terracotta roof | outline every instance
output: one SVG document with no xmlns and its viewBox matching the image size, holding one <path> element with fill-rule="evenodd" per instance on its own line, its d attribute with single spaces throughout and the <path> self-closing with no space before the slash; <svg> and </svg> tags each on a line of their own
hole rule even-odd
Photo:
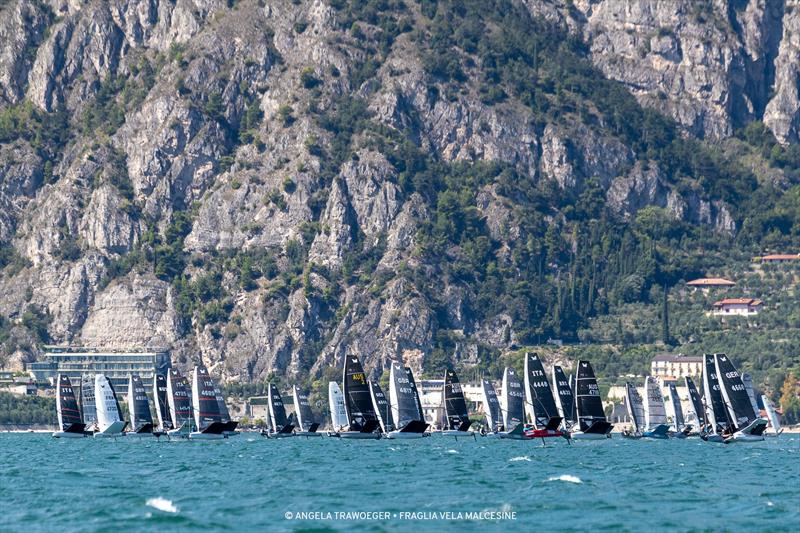
<svg viewBox="0 0 800 533">
<path fill-rule="evenodd" d="M 710 287 L 713 286 L 734 286 L 735 282 L 722 278 L 703 278 L 694 280 L 687 283 L 687 285 L 692 286 Z"/>
<path fill-rule="evenodd" d="M 758 299 L 746 298 L 728 298 L 713 303 L 713 307 L 720 307 L 726 305 L 741 305 L 758 306 L 763 304 L 762 300 Z"/>
<path fill-rule="evenodd" d="M 762 261 L 773 261 L 794 260 L 800 260 L 800 254 L 796 255 L 792 254 L 773 254 L 769 255 L 762 256 Z"/>
</svg>

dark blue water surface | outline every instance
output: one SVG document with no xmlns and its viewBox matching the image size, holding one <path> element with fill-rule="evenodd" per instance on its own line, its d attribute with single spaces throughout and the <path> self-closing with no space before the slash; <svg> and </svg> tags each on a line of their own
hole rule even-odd
<svg viewBox="0 0 800 533">
<path fill-rule="evenodd" d="M 326 530 L 401 531 L 465 530 L 568 531 L 599 530 L 800 531 L 800 436 L 787 434 L 758 443 L 723 445 L 694 440 L 630 441 L 617 438 L 601 442 L 579 442 L 570 447 L 561 438 L 543 448 L 541 443 L 487 439 L 455 439 L 437 436 L 416 441 L 347 441 L 329 438 L 269 440 L 247 433 L 220 442 L 183 442 L 85 439 L 59 440 L 40 434 L 0 434 L 0 531 L 92 531 L 199 530 L 274 531 Z M 336 513 L 374 512 L 382 515 L 336 518 Z M 318 513 L 310 519 L 296 519 L 302 513 Z"/>
</svg>

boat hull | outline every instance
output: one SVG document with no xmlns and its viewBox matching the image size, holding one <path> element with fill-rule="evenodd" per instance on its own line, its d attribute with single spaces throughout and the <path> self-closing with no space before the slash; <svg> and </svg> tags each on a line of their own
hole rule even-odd
<svg viewBox="0 0 800 533">
<path fill-rule="evenodd" d="M 293 433 L 286 433 L 266 432 L 262 432 L 262 436 L 269 439 L 276 439 L 293 437 L 296 435 Z"/>
<path fill-rule="evenodd" d="M 348 439 L 354 439 L 361 440 L 370 439 L 375 440 L 381 438 L 381 435 L 377 433 L 365 432 L 347 431 L 339 432 L 338 435 L 339 438 Z"/>
<path fill-rule="evenodd" d="M 83 438 L 86 436 L 84 433 L 80 433 L 68 432 L 59 431 L 52 433 L 52 437 L 57 438 Z"/>
<path fill-rule="evenodd" d="M 322 437 L 323 435 L 322 433 L 316 432 L 304 431 L 300 431 L 295 433 L 296 436 L 301 437 Z"/>
<path fill-rule="evenodd" d="M 424 437 L 426 435 L 423 433 L 411 432 L 395 431 L 391 431 L 391 432 L 384 434 L 384 438 L 391 439 L 405 440 L 406 439 L 416 439 Z"/>
<path fill-rule="evenodd" d="M 755 442 L 764 440 L 764 433 L 767 427 L 768 423 L 765 419 L 758 418 L 749 425 L 741 430 L 734 433 L 728 440 L 730 442 Z"/>
<path fill-rule="evenodd" d="M 570 438 L 576 440 L 605 440 L 611 438 L 609 435 L 602 433 L 586 433 L 580 431 L 576 432 L 572 432 L 570 435 Z"/>
<path fill-rule="evenodd" d="M 442 430 L 442 436 L 463 437 L 474 437 L 475 433 L 471 431 L 451 430 Z"/>
<path fill-rule="evenodd" d="M 125 428 L 126 422 L 118 421 L 113 423 L 103 431 L 98 431 L 93 434 L 94 438 L 115 438 L 124 436 L 123 429 Z"/>
<path fill-rule="evenodd" d="M 556 437 L 569 438 L 568 435 L 559 430 L 539 429 L 526 429 L 523 433 L 524 439 L 530 439 L 549 438 Z"/>
<path fill-rule="evenodd" d="M 220 440 L 226 437 L 221 433 L 212 433 L 196 432 L 192 432 L 187 436 L 192 440 Z"/>
</svg>

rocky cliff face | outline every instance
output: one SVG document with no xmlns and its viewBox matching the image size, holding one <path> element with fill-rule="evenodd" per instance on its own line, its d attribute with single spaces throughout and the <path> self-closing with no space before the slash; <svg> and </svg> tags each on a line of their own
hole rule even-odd
<svg viewBox="0 0 800 533">
<path fill-rule="evenodd" d="M 7 266 L 0 276 L 0 314 L 18 322 L 31 305 L 50 315 L 48 332 L 53 341 L 118 348 L 164 346 L 181 365 L 202 359 L 228 379 L 247 381 L 273 374 L 319 374 L 351 352 L 361 355 L 376 373 L 404 354 L 420 366 L 445 334 L 457 360 L 477 363 L 483 350 L 503 349 L 516 342 L 517 330 L 506 312 L 478 320 L 465 310 L 474 296 L 468 284 L 445 276 L 424 260 L 422 228 L 438 223 L 426 194 L 404 187 L 415 171 L 398 165 L 388 148 L 411 142 L 421 154 L 446 164 L 503 163 L 534 185 L 549 182 L 569 196 L 599 185 L 610 212 L 625 222 L 646 206 L 662 207 L 672 216 L 733 236 L 740 229 L 728 203 L 699 187 L 681 187 L 622 138 L 579 113 L 545 121 L 514 97 L 490 103 L 479 90 L 487 67 L 465 58 L 460 89 L 441 82 L 426 63 L 425 15 L 415 2 L 391 2 L 392 17 L 357 16 L 341 1 L 115 0 L 108 2 L 10 0 L 0 4 L 0 112 L 35 118 L 45 126 L 36 134 L 7 135 L 0 146 L 0 243 L 18 267 Z M 683 127 L 685 134 L 721 142 L 750 121 L 762 120 L 781 143 L 797 143 L 799 123 L 798 80 L 800 8 L 795 0 L 636 2 L 525 0 L 529 12 L 585 42 L 586 56 L 604 75 L 623 84 L 641 104 L 662 112 Z M 522 242 L 532 251 L 537 245 L 519 222 L 519 200 L 492 183 L 481 187 L 473 207 L 497 247 L 495 258 L 502 266 Z M 14 334 L 6 350 L 20 360 L 35 358 L 36 344 Z M 61 112 L 70 135 L 47 145 L 48 121 Z M 355 129 L 330 121 L 349 113 L 352 122 L 369 121 Z M 386 41 L 388 22 L 402 28 Z M 452 248 L 447 258 L 461 257 L 467 252 Z M 419 290 L 427 281 L 436 299 Z M 564 218 L 556 213 L 545 222 L 555 224 Z"/>
</svg>

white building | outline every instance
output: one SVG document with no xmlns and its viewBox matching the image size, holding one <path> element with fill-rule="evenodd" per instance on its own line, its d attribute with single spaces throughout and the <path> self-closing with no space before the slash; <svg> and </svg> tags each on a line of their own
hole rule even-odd
<svg viewBox="0 0 800 533">
<path fill-rule="evenodd" d="M 651 362 L 651 375 L 667 381 L 677 381 L 686 376 L 702 376 L 703 358 L 700 356 L 686 356 L 682 354 L 676 354 L 662 353 L 653 358 Z"/>
<path fill-rule="evenodd" d="M 442 409 L 444 379 L 422 379 L 417 382 L 425 421 L 437 427 L 444 416 Z M 461 383 L 462 388 L 467 404 L 468 412 L 473 413 L 482 412 L 482 390 L 480 384 L 465 383 Z"/>
<path fill-rule="evenodd" d="M 750 298 L 729 298 L 714 302 L 712 314 L 716 316 L 748 316 L 757 315 L 759 311 L 763 308 L 763 304 L 762 300 Z"/>
</svg>

